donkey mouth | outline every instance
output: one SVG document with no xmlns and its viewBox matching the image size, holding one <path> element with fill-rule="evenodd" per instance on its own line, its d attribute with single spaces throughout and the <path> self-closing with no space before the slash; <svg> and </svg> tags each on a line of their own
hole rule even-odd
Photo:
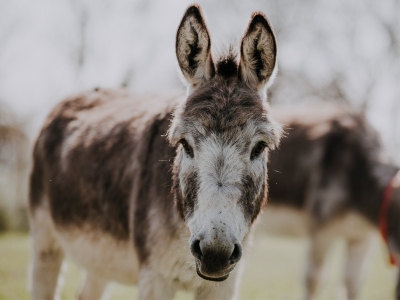
<svg viewBox="0 0 400 300">
<path fill-rule="evenodd" d="M 210 281 L 214 281 L 219 282 L 226 280 L 229 276 L 229 273 L 221 277 L 209 277 L 205 275 L 204 275 L 200 272 L 198 267 L 196 263 L 196 271 L 198 275 L 199 276 L 203 279 Z"/>
</svg>

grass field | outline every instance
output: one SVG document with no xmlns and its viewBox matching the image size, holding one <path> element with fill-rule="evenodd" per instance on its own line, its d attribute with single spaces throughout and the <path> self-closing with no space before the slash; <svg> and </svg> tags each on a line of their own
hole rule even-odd
<svg viewBox="0 0 400 300">
<path fill-rule="evenodd" d="M 262 237 L 250 252 L 241 291 L 241 299 L 303 299 L 302 276 L 304 272 L 305 262 L 304 258 L 307 250 L 307 241 L 298 239 L 291 239 L 272 237 Z M 2 234 L 0 238 L 0 299 L 20 300 L 29 299 L 27 288 L 27 272 L 29 260 L 29 239 L 27 235 L 21 234 Z M 387 265 L 387 254 L 383 246 L 379 245 L 376 252 L 371 258 L 371 267 L 366 277 L 361 296 L 362 299 L 381 300 L 392 299 L 395 284 L 396 270 Z M 337 299 L 338 293 L 339 277 L 343 264 L 344 246 L 339 242 L 332 250 L 328 258 L 326 269 L 326 281 L 320 295 L 320 299 Z M 62 300 L 74 299 L 81 275 L 79 270 L 73 263 L 69 261 L 62 296 Z M 115 285 L 110 290 L 110 299 L 136 299 L 137 293 L 137 288 Z M 175 298 L 180 300 L 192 298 L 190 294 L 179 292 Z"/>
</svg>

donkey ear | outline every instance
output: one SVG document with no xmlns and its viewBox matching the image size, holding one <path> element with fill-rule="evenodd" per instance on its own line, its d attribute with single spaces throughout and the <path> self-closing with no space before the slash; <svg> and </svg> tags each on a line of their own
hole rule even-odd
<svg viewBox="0 0 400 300">
<path fill-rule="evenodd" d="M 215 72 L 210 50 L 211 46 L 211 42 L 209 34 L 199 7 L 196 4 L 189 7 L 184 15 L 177 32 L 176 43 L 176 54 L 179 65 L 184 77 L 191 87 L 193 87 L 205 80 L 207 80 L 214 76 Z"/>
<path fill-rule="evenodd" d="M 241 56 L 239 68 L 239 75 L 241 79 L 252 87 L 259 91 L 264 91 L 274 72 L 276 65 L 277 48 L 275 36 L 271 27 L 267 19 L 262 13 L 256 12 L 253 15 L 241 43 L 241 48 L 240 50 Z"/>
</svg>

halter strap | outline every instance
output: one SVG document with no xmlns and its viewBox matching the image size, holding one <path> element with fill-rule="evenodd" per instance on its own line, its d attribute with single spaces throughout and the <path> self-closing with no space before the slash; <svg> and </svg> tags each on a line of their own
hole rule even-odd
<svg viewBox="0 0 400 300">
<path fill-rule="evenodd" d="M 382 200 L 380 209 L 379 214 L 379 229 L 380 233 L 386 244 L 388 246 L 388 227 L 387 219 L 388 211 L 393 192 L 395 188 L 400 187 L 400 169 L 391 179 L 388 184 L 385 188 L 382 196 Z M 389 252 L 389 263 L 392 265 L 397 265 L 396 257 L 390 251 L 389 246 L 388 248 Z"/>
</svg>

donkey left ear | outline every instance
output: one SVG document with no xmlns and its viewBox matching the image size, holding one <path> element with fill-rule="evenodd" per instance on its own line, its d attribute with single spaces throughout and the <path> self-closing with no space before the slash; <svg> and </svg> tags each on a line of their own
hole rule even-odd
<svg viewBox="0 0 400 300">
<path fill-rule="evenodd" d="M 183 17 L 177 32 L 176 43 L 176 55 L 181 70 L 186 80 L 191 87 L 194 87 L 201 82 L 209 79 L 214 76 L 215 72 L 214 66 L 211 55 L 211 43 L 210 36 L 200 9 L 198 5 L 191 5 L 186 11 Z"/>
<path fill-rule="evenodd" d="M 258 12 L 259 13 L 254 13 L 241 43 L 241 48 L 240 50 L 241 56 L 239 68 L 239 75 L 242 80 L 252 87 L 262 93 L 268 85 L 274 74 L 276 67 L 277 46 L 275 36 L 269 22 L 263 14 Z"/>
</svg>

